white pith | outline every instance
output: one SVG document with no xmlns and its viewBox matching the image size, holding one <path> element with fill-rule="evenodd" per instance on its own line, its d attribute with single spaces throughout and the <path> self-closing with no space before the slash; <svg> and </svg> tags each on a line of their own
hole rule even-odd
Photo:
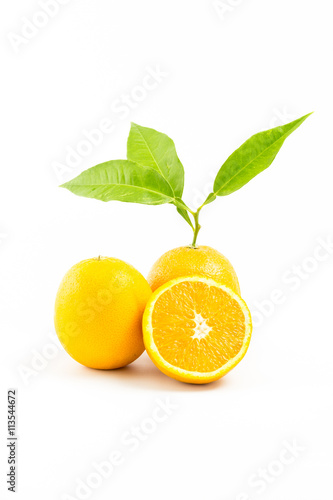
<svg viewBox="0 0 333 500">
<path fill-rule="evenodd" d="M 200 340 L 204 338 L 209 334 L 213 327 L 209 327 L 206 322 L 207 322 L 207 319 L 203 318 L 201 314 L 194 311 L 195 317 L 194 319 L 195 323 L 194 333 L 191 338 Z"/>
</svg>

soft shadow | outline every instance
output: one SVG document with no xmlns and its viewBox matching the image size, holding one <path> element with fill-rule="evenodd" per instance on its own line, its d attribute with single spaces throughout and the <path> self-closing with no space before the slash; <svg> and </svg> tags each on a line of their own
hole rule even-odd
<svg viewBox="0 0 333 500">
<path fill-rule="evenodd" d="M 133 363 L 122 368 L 111 370 L 97 370 L 91 369 L 81 366 L 83 372 L 85 377 L 96 378 L 109 378 L 127 386 L 156 391 L 193 392 L 203 392 L 212 390 L 216 390 L 220 387 L 228 384 L 224 378 L 212 383 L 199 385 L 180 382 L 165 375 L 154 365 L 145 352 L 140 358 Z"/>
</svg>

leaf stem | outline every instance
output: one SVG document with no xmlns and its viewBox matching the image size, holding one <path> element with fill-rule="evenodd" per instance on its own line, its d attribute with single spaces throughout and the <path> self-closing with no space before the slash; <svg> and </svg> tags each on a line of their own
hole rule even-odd
<svg viewBox="0 0 333 500">
<path fill-rule="evenodd" d="M 196 243 L 198 234 L 201 228 L 201 226 L 199 223 L 199 214 L 202 207 L 199 207 L 197 211 L 191 215 L 193 215 L 195 225 L 193 231 L 193 240 L 191 245 L 189 245 L 193 248 L 197 248 Z"/>
</svg>

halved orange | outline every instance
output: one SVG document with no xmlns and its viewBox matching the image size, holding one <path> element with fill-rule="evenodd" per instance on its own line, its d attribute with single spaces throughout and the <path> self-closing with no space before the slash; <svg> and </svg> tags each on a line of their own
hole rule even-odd
<svg viewBox="0 0 333 500">
<path fill-rule="evenodd" d="M 168 282 L 156 290 L 148 301 L 143 318 L 143 330 L 145 347 L 154 364 L 165 374 L 180 381 L 197 384 L 212 382 L 222 377 L 234 367 L 245 355 L 251 338 L 252 326 L 250 312 L 243 299 L 228 287 L 212 279 L 198 276 L 176 278 Z"/>
</svg>

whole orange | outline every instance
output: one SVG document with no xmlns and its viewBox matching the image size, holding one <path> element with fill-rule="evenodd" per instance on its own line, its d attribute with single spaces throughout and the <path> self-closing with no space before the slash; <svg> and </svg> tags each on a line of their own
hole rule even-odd
<svg viewBox="0 0 333 500">
<path fill-rule="evenodd" d="M 227 286 L 232 289 L 235 293 L 240 294 L 240 289 L 238 279 L 234 268 L 226 257 L 216 250 L 208 246 L 199 246 L 195 248 L 185 246 L 173 249 L 165 253 L 155 262 L 148 275 L 147 279 L 153 291 L 172 279 L 188 276 L 201 276 L 211 278 L 218 282 Z"/>
<path fill-rule="evenodd" d="M 104 257 L 100 257 L 82 261 L 72 267 L 65 275 L 59 287 L 55 304 L 55 328 L 59 338 L 66 351 L 78 362 L 88 367 L 100 369 L 112 369 L 122 367 L 132 362 L 140 356 L 144 350 L 142 327 L 142 317 L 146 304 L 152 293 L 147 281 L 134 267 L 119 259 Z"/>
</svg>

